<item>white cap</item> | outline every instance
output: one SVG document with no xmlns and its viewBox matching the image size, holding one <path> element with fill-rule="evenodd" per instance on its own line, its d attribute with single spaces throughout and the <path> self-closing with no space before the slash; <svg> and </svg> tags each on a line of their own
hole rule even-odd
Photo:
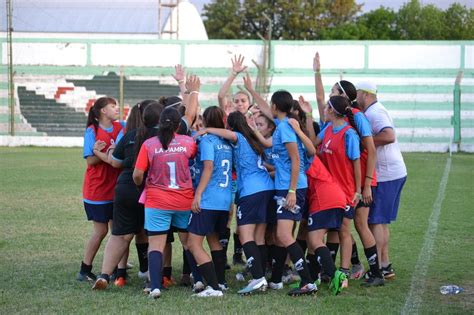
<svg viewBox="0 0 474 315">
<path fill-rule="evenodd" d="M 364 82 L 360 82 L 356 85 L 356 89 L 359 90 L 360 90 L 376 95 L 377 93 L 377 86 L 373 83 L 369 81 L 362 81 Z"/>
</svg>

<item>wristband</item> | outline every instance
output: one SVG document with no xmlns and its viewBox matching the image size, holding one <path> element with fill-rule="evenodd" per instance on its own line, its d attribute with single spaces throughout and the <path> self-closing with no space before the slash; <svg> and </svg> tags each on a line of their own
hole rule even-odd
<svg viewBox="0 0 474 315">
<path fill-rule="evenodd" d="M 246 114 L 248 117 L 252 117 L 253 116 L 253 112 L 249 110 L 248 110 Z"/>
<path fill-rule="evenodd" d="M 316 70 L 315 72 L 314 70 L 314 74 L 320 74 L 320 70 Z"/>
<path fill-rule="evenodd" d="M 305 112 L 306 117 L 311 117 L 312 118 L 313 117 L 311 112 L 307 112 L 306 114 Z"/>
<path fill-rule="evenodd" d="M 236 76 L 240 73 L 238 72 L 237 72 L 233 71 L 232 74 L 234 76 Z"/>
<path fill-rule="evenodd" d="M 189 93 L 190 95 L 195 94 L 199 94 L 199 91 L 190 91 Z"/>
<path fill-rule="evenodd" d="M 360 193 L 357 193 L 355 194 L 357 198 L 362 199 L 363 197 L 364 196 Z"/>
<path fill-rule="evenodd" d="M 183 80 L 177 80 L 178 84 L 181 84 L 186 82 Z"/>
<path fill-rule="evenodd" d="M 289 188 L 288 193 L 296 193 L 296 191 L 292 189 L 290 189 Z"/>
<path fill-rule="evenodd" d="M 371 179 L 373 179 L 373 177 L 367 175 L 364 177 Z"/>
</svg>

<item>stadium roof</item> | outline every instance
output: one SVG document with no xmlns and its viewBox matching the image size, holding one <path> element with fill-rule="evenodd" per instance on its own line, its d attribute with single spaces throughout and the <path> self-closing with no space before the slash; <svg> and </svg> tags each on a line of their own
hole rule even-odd
<svg viewBox="0 0 474 315">
<path fill-rule="evenodd" d="M 110 33 L 158 33 L 158 0 L 87 0 L 78 1 L 74 0 L 13 0 L 13 21 L 14 31 L 31 32 L 53 32 Z M 1 30 L 6 31 L 6 21 L 4 13 L 6 9 L 6 1 L 1 1 L 0 5 L 1 19 Z M 162 17 L 162 22 L 164 24 L 169 11 L 165 10 Z M 190 1 L 200 7 L 205 1 Z"/>
</svg>

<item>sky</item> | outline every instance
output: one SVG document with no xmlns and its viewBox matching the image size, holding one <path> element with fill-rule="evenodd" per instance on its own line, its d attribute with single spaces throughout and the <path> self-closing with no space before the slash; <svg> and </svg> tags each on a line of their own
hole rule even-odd
<svg viewBox="0 0 474 315">
<path fill-rule="evenodd" d="M 158 5 L 158 0 L 13 0 L 13 23 L 15 31 L 40 32 L 83 32 L 146 33 L 158 33 Z M 363 3 L 363 12 L 371 11 L 381 6 L 389 7 L 397 11 L 407 0 L 356 0 L 357 4 Z M 423 4 L 433 4 L 442 9 L 448 8 L 452 3 L 457 2 L 472 8 L 474 1 L 470 0 L 419 0 Z M 6 0 L 1 0 L 0 5 L 0 28 L 3 32 L 6 29 Z M 212 2 L 209 0 L 190 0 L 201 13 L 204 4 Z"/>
</svg>

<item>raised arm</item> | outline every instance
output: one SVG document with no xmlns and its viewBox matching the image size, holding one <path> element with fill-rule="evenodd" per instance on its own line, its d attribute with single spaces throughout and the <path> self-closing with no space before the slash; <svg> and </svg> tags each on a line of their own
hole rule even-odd
<svg viewBox="0 0 474 315">
<path fill-rule="evenodd" d="M 287 121 L 292 127 L 296 133 L 297 135 L 303 143 L 306 149 L 306 155 L 309 157 L 314 156 L 316 153 L 316 149 L 311 139 L 302 131 L 298 122 L 296 119 L 291 118 Z"/>
<path fill-rule="evenodd" d="M 213 134 L 228 140 L 232 142 L 233 143 L 237 142 L 237 136 L 235 133 L 235 132 L 225 129 L 217 128 L 205 128 L 201 131 L 199 131 L 197 135 L 202 134 L 208 133 Z"/>
<path fill-rule="evenodd" d="M 232 71 L 231 73 L 221 88 L 218 93 L 218 99 L 219 105 L 224 111 L 227 103 L 227 94 L 234 80 L 238 75 L 239 74 L 247 69 L 247 66 L 243 66 L 243 63 L 245 58 L 241 55 L 238 56 L 236 55 L 231 59 L 232 63 Z"/>
<path fill-rule="evenodd" d="M 188 95 L 186 106 L 186 111 L 184 117 L 188 123 L 188 127 L 192 125 L 194 121 L 198 111 L 198 96 L 200 88 L 200 81 L 199 77 L 192 75 L 187 78 L 186 83 L 186 88 Z"/>
<path fill-rule="evenodd" d="M 318 108 L 319 116 L 320 114 L 320 119 L 323 123 L 327 120 L 324 116 L 324 108 L 325 104 L 324 87 L 322 81 L 320 70 L 320 57 L 318 52 L 317 51 L 313 60 L 313 69 L 315 77 L 315 89 Z"/>
<path fill-rule="evenodd" d="M 270 106 L 269 105 L 261 95 L 255 91 L 251 78 L 248 72 L 247 72 L 246 76 L 243 77 L 245 87 L 252 96 L 260 111 L 260 113 L 270 118 L 271 119 L 273 119 L 273 117 Z"/>
<path fill-rule="evenodd" d="M 313 124 L 313 119 L 312 112 L 313 110 L 309 102 L 306 101 L 303 96 L 300 96 L 298 101 L 302 109 L 305 113 L 306 123 L 306 128 L 308 132 L 308 135 L 314 145 L 316 145 L 317 141 L 317 139 Z"/>
<path fill-rule="evenodd" d="M 175 66 L 175 74 L 172 74 L 173 78 L 177 81 L 180 91 L 180 94 L 184 104 L 187 104 L 187 99 L 188 95 L 184 92 L 186 92 L 186 85 L 185 87 L 186 79 L 186 74 L 185 70 L 182 66 L 182 65 L 179 64 Z"/>
</svg>

